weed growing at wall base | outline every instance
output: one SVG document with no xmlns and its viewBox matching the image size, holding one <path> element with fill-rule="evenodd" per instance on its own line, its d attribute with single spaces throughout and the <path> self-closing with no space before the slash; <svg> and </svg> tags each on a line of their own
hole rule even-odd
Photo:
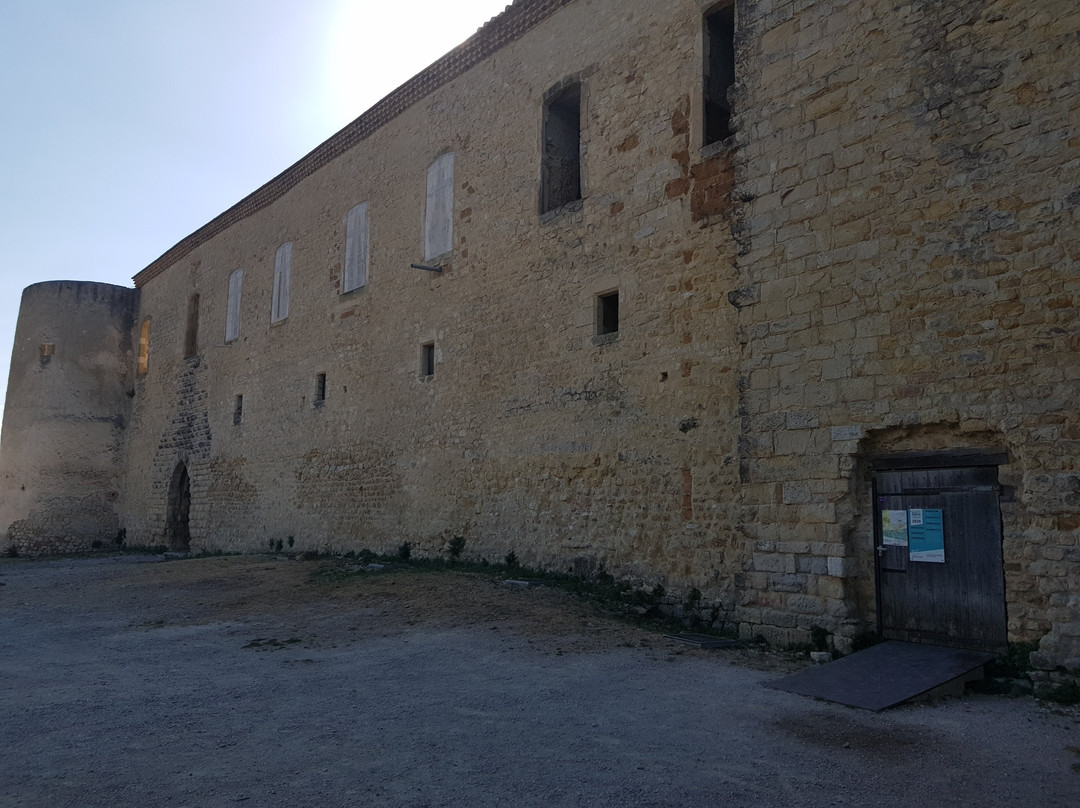
<svg viewBox="0 0 1080 808">
<path fill-rule="evenodd" d="M 311 581 L 330 583 L 373 574 L 438 574 L 448 572 L 485 577 L 496 582 L 515 580 L 559 589 L 590 603 L 612 616 L 629 621 L 641 627 L 665 633 L 691 628 L 698 632 L 733 638 L 720 617 L 718 608 L 710 610 L 708 620 L 702 620 L 698 609 L 686 605 L 670 603 L 663 586 L 657 585 L 650 590 L 640 588 L 627 581 L 620 581 L 602 569 L 587 578 L 563 573 L 532 569 L 522 566 L 513 552 L 508 553 L 503 564 L 480 561 L 459 560 L 454 557 L 425 559 L 403 558 L 401 548 L 394 554 L 380 555 L 367 550 L 336 557 L 318 556 L 324 563 L 311 573 Z M 701 594 L 695 588 L 685 599 L 693 604 L 700 600 Z"/>
</svg>

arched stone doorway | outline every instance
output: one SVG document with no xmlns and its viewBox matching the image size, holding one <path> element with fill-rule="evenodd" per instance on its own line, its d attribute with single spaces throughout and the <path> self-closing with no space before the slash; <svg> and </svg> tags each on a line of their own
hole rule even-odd
<svg viewBox="0 0 1080 808">
<path fill-rule="evenodd" d="M 190 480 L 186 465 L 181 461 L 175 469 L 169 489 L 167 524 L 167 535 L 170 550 L 185 552 L 190 549 L 190 538 L 189 521 L 191 497 L 190 490 Z"/>
</svg>

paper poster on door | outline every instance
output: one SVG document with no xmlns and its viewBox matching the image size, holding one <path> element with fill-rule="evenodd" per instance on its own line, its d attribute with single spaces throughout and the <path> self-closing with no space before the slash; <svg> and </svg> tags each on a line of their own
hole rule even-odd
<svg viewBox="0 0 1080 808">
<path fill-rule="evenodd" d="M 883 544 L 891 546 L 908 546 L 908 514 L 906 510 L 882 510 L 882 530 Z"/>
<path fill-rule="evenodd" d="M 942 509 L 909 509 L 908 514 L 909 559 L 912 561 L 938 563 L 945 563 L 944 544 L 943 513 Z"/>
</svg>

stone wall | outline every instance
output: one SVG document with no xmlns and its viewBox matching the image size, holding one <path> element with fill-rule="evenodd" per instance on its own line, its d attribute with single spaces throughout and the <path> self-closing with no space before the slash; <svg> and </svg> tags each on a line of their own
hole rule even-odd
<svg viewBox="0 0 1080 808">
<path fill-rule="evenodd" d="M 1039 640 L 1047 656 L 1080 670 L 1080 414 L 1075 405 L 1080 368 L 1077 317 L 1080 247 L 1080 76 L 1076 64 L 1080 10 L 1071 2 L 777 2 L 740 5 L 742 73 L 736 158 L 742 251 L 738 260 L 741 417 L 742 528 L 750 544 L 743 631 L 795 639 L 816 623 L 851 638 L 874 614 L 872 544 L 867 458 L 880 451 L 982 447 L 1008 450 L 1000 479 L 1014 494 L 1003 506 L 1006 592 L 1010 640 Z"/>
<path fill-rule="evenodd" d="M 118 501 L 123 464 L 124 433 L 131 407 L 132 324 L 138 298 L 137 290 L 105 284 L 63 281 L 34 284 L 23 292 L 17 326 L 0 445 L 0 549 L 27 555 L 88 550 L 95 543 L 113 547 L 119 528 Z"/>
<path fill-rule="evenodd" d="M 1000 465 L 1009 641 L 1041 641 L 1037 664 L 1080 671 L 1080 418 L 1077 414 L 1080 166 L 1079 10 L 1067 0 L 922 2 L 763 0 L 737 2 L 732 137 L 706 146 L 702 108 L 705 0 L 519 0 L 470 39 L 266 185 L 170 250 L 135 278 L 142 295 L 136 330 L 150 322 L 149 370 L 136 378 L 120 511 L 131 543 L 159 544 L 169 539 L 182 465 L 190 475 L 192 549 L 393 550 L 408 541 L 418 555 L 442 555 L 452 537 L 465 537 L 465 555 L 575 571 L 600 569 L 666 588 L 675 601 L 698 589 L 701 606 L 746 635 L 800 643 L 824 629 L 843 650 L 876 624 L 872 459 L 901 451 L 992 450 Z M 566 104 L 581 103 L 581 199 L 541 214 L 545 103 L 561 98 L 559 159 L 566 162 Z M 453 152 L 452 250 L 430 259 L 423 255 L 428 166 Z M 344 292 L 347 216 L 367 202 L 370 243 L 368 285 Z M 292 257 L 288 317 L 271 323 L 276 254 L 288 242 Z M 226 340 L 230 276 L 243 270 L 238 338 Z M 618 332 L 604 333 L 599 297 L 618 293 Z M 199 295 L 195 351 L 186 350 L 193 294 Z"/>
<path fill-rule="evenodd" d="M 140 317 L 153 319 L 150 370 L 137 384 L 124 504 L 130 541 L 157 545 L 165 529 L 169 481 L 178 463 L 186 463 L 192 479 L 191 535 L 194 547 L 260 550 L 291 539 L 298 550 L 394 549 L 407 540 L 418 554 L 440 554 L 449 538 L 465 536 L 467 556 L 500 560 L 512 550 L 523 563 L 568 568 L 575 560 L 687 590 L 694 585 L 730 610 L 739 554 L 731 552 L 736 475 L 735 312 L 725 300 L 733 281 L 729 154 L 703 158 L 693 101 L 701 85 L 701 3 L 624 0 L 617 5 L 573 2 L 406 108 L 272 200 L 219 231 L 211 226 L 164 271 L 156 265 L 138 278 L 143 294 Z M 550 88 L 573 79 L 582 82 L 582 200 L 541 216 L 538 212 L 544 99 Z M 446 151 L 454 151 L 454 250 L 440 259 L 441 275 L 409 268 L 422 260 L 426 167 Z M 370 283 L 342 294 L 346 213 L 361 201 L 370 203 Z M 272 326 L 270 315 L 275 252 L 285 241 L 293 243 L 289 317 Z M 243 268 L 240 338 L 225 343 L 228 277 Z M 597 336 L 597 296 L 616 289 L 620 298 L 618 335 Z M 183 358 L 187 300 L 200 294 L 198 355 Z M 421 349 L 435 345 L 435 374 L 421 376 Z M 325 401 L 315 401 L 318 374 L 325 374 Z M 243 396 L 241 424 L 233 424 L 236 396 Z"/>
</svg>

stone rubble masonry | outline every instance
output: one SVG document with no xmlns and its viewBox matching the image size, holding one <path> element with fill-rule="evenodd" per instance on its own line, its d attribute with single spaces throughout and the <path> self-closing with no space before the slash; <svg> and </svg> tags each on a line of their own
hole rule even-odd
<svg viewBox="0 0 1080 808">
<path fill-rule="evenodd" d="M 191 478 L 192 548 L 261 551 L 291 539 L 297 550 L 393 550 L 407 540 L 417 555 L 443 555 L 452 537 L 465 537 L 465 556 L 580 571 L 603 569 L 665 590 L 711 620 L 779 642 L 805 642 L 816 627 L 843 650 L 876 622 L 870 458 L 882 452 L 971 448 L 1007 451 L 1009 462 L 1000 468 L 1009 640 L 1041 640 L 1036 664 L 1080 673 L 1080 418 L 1078 414 L 1080 253 L 1080 11 L 1071 0 L 922 2 L 770 0 L 738 1 L 733 137 L 721 144 L 702 144 L 703 0 L 519 0 L 470 39 L 276 178 L 138 273 L 138 314 L 128 344 L 151 318 L 150 372 L 135 378 L 116 514 L 131 543 L 162 543 L 174 472 L 184 462 Z M 581 82 L 581 200 L 539 215 L 544 98 L 553 87 Z M 422 270 L 426 168 L 446 152 L 454 152 L 453 250 L 437 259 L 441 274 Z M 346 213 L 362 201 L 370 206 L 369 284 L 342 294 Z M 289 315 L 270 323 L 275 251 L 293 243 Z M 229 275 L 244 269 L 239 338 L 224 342 Z M 597 335 L 597 296 L 619 291 L 619 332 Z M 199 294 L 198 351 L 185 358 L 188 300 Z M 434 375 L 423 374 L 424 345 L 434 345 Z"/>
<path fill-rule="evenodd" d="M 332 158 L 304 158 L 287 184 L 275 180 L 252 196 L 261 199 L 218 230 L 213 222 L 135 278 L 143 294 L 139 319 L 152 318 L 150 372 L 137 380 L 123 505 L 129 542 L 157 544 L 167 528 L 170 481 L 180 461 L 190 471 L 192 547 L 264 550 L 280 541 L 305 550 L 395 549 L 406 540 L 418 555 L 443 553 L 450 538 L 464 536 L 469 557 L 501 559 L 512 550 L 524 564 L 597 567 L 686 590 L 696 586 L 731 613 L 738 556 L 728 543 L 741 540 L 731 516 L 737 482 L 736 314 L 725 298 L 734 278 L 730 153 L 702 156 L 700 111 L 692 100 L 700 83 L 702 3 L 620 2 L 619 14 L 581 0 L 571 3 L 517 3 L 512 9 L 533 19 L 530 30 L 501 40 L 497 52 L 458 73 L 414 79 L 428 89 Z M 583 199 L 552 213 L 538 215 L 543 99 L 551 88 L 570 79 L 582 82 Z M 422 260 L 426 170 L 433 159 L 454 151 L 454 250 L 440 258 L 441 275 L 409 268 Z M 368 201 L 371 245 L 369 284 L 341 294 L 347 211 Z M 285 241 L 293 243 L 289 317 L 270 324 L 274 253 Z M 224 343 L 228 276 L 244 269 L 239 339 Z M 597 296 L 619 292 L 619 332 L 597 338 Z M 198 351 L 183 357 L 190 294 L 200 294 Z M 435 345 L 435 375 L 421 375 L 422 345 Z M 236 396 L 244 397 L 241 424 L 233 424 Z M 316 400 L 318 375 L 325 374 L 325 400 Z"/>
<path fill-rule="evenodd" d="M 874 610 L 872 501 L 866 459 L 882 451 L 1004 447 L 1011 462 L 1000 469 L 1001 481 L 1015 492 L 1002 505 L 1009 638 L 1043 640 L 1037 662 L 1080 670 L 1080 434 L 1077 298 L 1080 288 L 1080 72 L 1074 56 L 1080 43 L 1080 8 L 1070 2 L 887 3 L 854 0 L 847 2 L 762 2 L 740 6 L 741 75 L 735 158 L 740 227 L 737 287 L 754 302 L 739 308 L 742 530 L 751 546 L 751 575 L 794 574 L 790 590 L 747 588 L 744 612 L 779 626 L 772 613 L 791 615 L 800 629 L 824 618 L 829 629 L 860 625 Z M 814 572 L 817 559 L 829 559 L 826 575 Z M 745 634 L 760 631 L 752 617 L 742 626 Z"/>
</svg>

